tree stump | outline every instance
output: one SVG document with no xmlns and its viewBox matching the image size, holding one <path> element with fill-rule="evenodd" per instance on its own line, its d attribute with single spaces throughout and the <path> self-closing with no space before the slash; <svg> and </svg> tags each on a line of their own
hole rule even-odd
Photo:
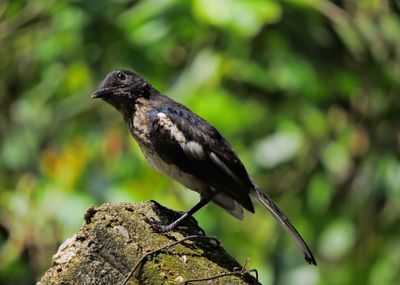
<svg viewBox="0 0 400 285">
<path fill-rule="evenodd" d="M 113 284 L 122 284 L 124 280 L 137 262 L 147 253 L 177 241 L 189 235 L 202 235 L 202 231 L 193 217 L 182 224 L 184 228 L 163 234 L 156 233 L 146 221 L 144 217 L 153 218 L 166 224 L 174 220 L 180 214 L 162 206 L 154 201 L 140 203 L 106 203 L 96 209 L 92 207 L 88 209 L 84 217 L 85 222 L 81 229 L 59 247 L 58 251 L 53 257 L 53 264 L 36 285 L 63 284 L 94 284 L 98 285 Z M 235 272 L 236 275 L 221 277 L 202 283 L 195 282 L 187 284 L 260 284 L 254 277 L 247 273 L 238 274 L 239 263 L 222 248 L 216 240 L 203 238 L 187 240 L 172 247 L 155 253 L 144 259 L 132 275 L 127 284 L 184 284 L 185 280 L 197 279 Z"/>
</svg>

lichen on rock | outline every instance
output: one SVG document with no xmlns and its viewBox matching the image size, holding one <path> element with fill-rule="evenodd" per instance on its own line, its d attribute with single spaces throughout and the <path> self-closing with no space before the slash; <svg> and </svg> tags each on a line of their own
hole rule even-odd
<svg viewBox="0 0 400 285">
<path fill-rule="evenodd" d="M 120 284 L 131 270 L 134 265 L 144 254 L 171 243 L 190 235 L 198 235 L 203 232 L 193 217 L 183 223 L 184 229 L 161 234 L 154 232 L 150 225 L 145 221 L 144 216 L 166 223 L 173 221 L 180 214 L 162 206 L 154 201 L 140 203 L 106 203 L 98 208 L 89 208 L 84 218 L 85 222 L 79 231 L 61 245 L 53 258 L 53 264 L 36 285 L 65 284 L 94 284 L 98 285 L 113 284 Z M 230 272 L 241 266 L 218 244 L 212 240 L 197 239 L 187 241 L 153 255 L 143 262 L 130 280 L 128 284 L 172 284 L 191 279 L 208 277 Z M 259 284 L 251 275 L 245 274 L 244 278 L 237 276 L 229 276 L 214 280 L 212 284 Z"/>
</svg>

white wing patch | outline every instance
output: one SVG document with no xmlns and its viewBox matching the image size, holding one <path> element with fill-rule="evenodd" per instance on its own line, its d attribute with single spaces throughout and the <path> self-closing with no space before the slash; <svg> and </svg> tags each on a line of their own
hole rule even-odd
<svg viewBox="0 0 400 285">
<path fill-rule="evenodd" d="M 181 144 L 182 149 L 184 150 L 185 154 L 191 157 L 192 158 L 200 160 L 204 160 L 205 158 L 205 153 L 203 147 L 198 143 L 194 141 L 189 141 L 189 142 Z"/>
<path fill-rule="evenodd" d="M 179 143 L 181 144 L 186 142 L 187 141 L 184 135 L 178 128 L 164 113 L 161 112 L 157 114 L 157 116 L 159 119 L 159 123 L 161 127 L 170 132 L 171 136 L 172 137 Z"/>
<path fill-rule="evenodd" d="M 160 112 L 157 114 L 158 119 L 159 118 L 162 119 L 166 119 L 166 115 L 164 113 Z"/>
<path fill-rule="evenodd" d="M 203 160 L 206 158 L 204 150 L 202 146 L 198 143 L 194 141 L 188 141 L 184 135 L 174 123 L 169 119 L 165 113 L 160 112 L 156 115 L 159 119 L 159 125 L 169 132 L 174 139 L 178 142 L 183 150 L 187 156 L 193 159 Z"/>
</svg>

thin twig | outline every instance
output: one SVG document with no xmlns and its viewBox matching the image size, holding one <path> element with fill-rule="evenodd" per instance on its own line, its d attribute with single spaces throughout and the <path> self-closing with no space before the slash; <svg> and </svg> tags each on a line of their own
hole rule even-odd
<svg viewBox="0 0 400 285">
<path fill-rule="evenodd" d="M 229 276 L 239 276 L 243 277 L 246 274 L 248 274 L 252 272 L 255 272 L 256 278 L 258 282 L 258 273 L 256 269 L 252 269 L 250 270 L 241 271 L 235 272 L 230 272 L 224 273 L 217 275 L 209 277 L 195 279 L 191 279 L 177 283 L 183 285 L 188 284 L 191 282 L 201 282 L 206 281 L 213 280 L 224 277 Z"/>
<path fill-rule="evenodd" d="M 243 278 L 246 274 L 249 274 L 254 271 L 256 280 L 258 281 L 258 273 L 256 269 L 247 270 L 246 268 L 248 263 L 248 258 L 247 258 L 242 268 L 239 271 L 239 268 L 234 268 L 234 271 L 232 272 L 223 273 L 215 276 L 201 278 L 193 279 L 186 280 L 178 283 L 183 285 L 188 284 L 191 282 L 202 282 L 216 279 L 228 276 L 239 276 Z"/>
<path fill-rule="evenodd" d="M 220 243 L 219 242 L 216 238 L 204 236 L 195 235 L 191 235 L 183 238 L 179 240 L 156 249 L 145 254 L 138 260 L 132 269 L 121 284 L 122 285 L 126 285 L 126 284 L 143 261 L 147 259 L 149 256 L 162 251 L 166 249 L 168 249 L 177 245 L 185 241 L 198 238 L 201 239 L 207 239 L 216 241 L 218 245 Z"/>
</svg>

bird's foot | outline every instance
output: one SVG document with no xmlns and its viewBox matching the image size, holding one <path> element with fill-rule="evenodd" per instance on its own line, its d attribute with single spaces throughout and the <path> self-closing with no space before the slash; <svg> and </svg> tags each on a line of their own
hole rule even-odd
<svg viewBox="0 0 400 285">
<path fill-rule="evenodd" d="M 164 225 L 159 221 L 155 220 L 157 219 L 147 217 L 146 215 L 142 214 L 142 215 L 144 219 L 152 228 L 155 232 L 161 233 L 165 233 L 170 231 L 174 229 L 173 224 L 168 225 Z"/>
<path fill-rule="evenodd" d="M 155 232 L 161 233 L 165 233 L 172 230 L 172 228 L 168 225 L 164 225 L 160 222 L 154 219 L 155 218 L 150 218 L 146 216 L 144 216 L 144 220 L 150 225 Z"/>
<path fill-rule="evenodd" d="M 179 225 L 179 221 L 172 222 L 171 224 L 165 225 L 153 218 L 150 218 L 143 214 L 141 215 L 143 216 L 145 221 L 150 225 L 155 232 L 160 233 L 166 233 L 173 230 L 185 231 L 189 230 L 190 227 L 181 225 Z M 205 235 L 205 232 L 200 228 L 199 227 L 199 231 L 201 235 Z"/>
</svg>

